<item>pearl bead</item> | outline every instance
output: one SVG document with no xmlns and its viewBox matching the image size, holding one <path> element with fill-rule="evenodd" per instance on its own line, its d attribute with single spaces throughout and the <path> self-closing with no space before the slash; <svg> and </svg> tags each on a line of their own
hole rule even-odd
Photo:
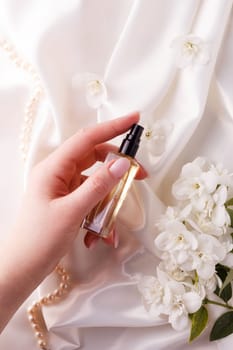
<svg viewBox="0 0 233 350">
<path fill-rule="evenodd" d="M 66 290 L 68 287 L 69 286 L 65 283 L 60 283 L 60 288 L 64 290 Z"/>
<path fill-rule="evenodd" d="M 56 291 L 55 289 L 53 293 L 56 298 L 61 296 L 62 294 L 60 290 L 58 289 L 56 289 Z"/>
<path fill-rule="evenodd" d="M 38 343 L 38 345 L 42 348 L 46 348 L 46 344 L 43 340 L 39 340 Z"/>
<path fill-rule="evenodd" d="M 53 294 L 49 294 L 47 297 L 49 301 L 54 301 L 55 297 Z"/>
<path fill-rule="evenodd" d="M 48 301 L 48 298 L 47 297 L 43 297 L 41 300 L 42 305 L 47 305 Z"/>
<path fill-rule="evenodd" d="M 35 335 L 36 337 L 41 339 L 45 337 L 44 336 L 43 333 L 39 332 L 36 332 Z"/>
<path fill-rule="evenodd" d="M 65 274 L 66 272 L 66 270 L 62 267 L 60 267 L 59 270 L 61 274 Z"/>
<path fill-rule="evenodd" d="M 33 325 L 32 323 L 32 328 L 34 329 L 35 333 L 40 332 L 41 328 L 39 325 L 34 323 Z"/>
<path fill-rule="evenodd" d="M 37 310 L 36 310 L 33 308 L 29 308 L 27 311 L 29 315 L 33 315 Z"/>
<path fill-rule="evenodd" d="M 70 278 L 69 275 L 66 274 L 62 276 L 62 280 L 65 281 L 69 281 Z"/>
<path fill-rule="evenodd" d="M 34 319 L 34 315 L 33 317 L 30 313 L 28 317 L 28 318 L 30 322 L 35 324 L 36 322 L 35 317 Z"/>
</svg>

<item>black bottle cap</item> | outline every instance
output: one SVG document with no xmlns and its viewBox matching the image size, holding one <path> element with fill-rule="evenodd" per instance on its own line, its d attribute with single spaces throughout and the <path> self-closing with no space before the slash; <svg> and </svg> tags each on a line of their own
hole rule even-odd
<svg viewBox="0 0 233 350">
<path fill-rule="evenodd" d="M 129 156 L 133 158 L 135 157 L 137 151 L 139 146 L 140 140 L 141 135 L 144 129 L 143 127 L 138 124 L 133 124 L 133 125 L 130 130 L 130 131 L 126 136 L 121 145 L 118 152 Z"/>
</svg>

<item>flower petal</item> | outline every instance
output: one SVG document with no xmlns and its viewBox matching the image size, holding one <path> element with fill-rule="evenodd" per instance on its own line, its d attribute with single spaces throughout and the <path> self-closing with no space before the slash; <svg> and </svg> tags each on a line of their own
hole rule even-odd
<svg viewBox="0 0 233 350">
<path fill-rule="evenodd" d="M 201 306 L 202 302 L 201 298 L 199 294 L 195 292 L 188 292 L 183 295 L 183 301 L 186 308 L 188 312 L 189 313 L 193 313 L 197 311 Z"/>
<path fill-rule="evenodd" d="M 221 227 L 226 223 L 226 219 L 227 219 L 225 206 L 216 206 L 213 210 L 212 217 L 212 221 L 216 226 Z"/>
<path fill-rule="evenodd" d="M 210 54 L 207 48 L 200 50 L 198 54 L 197 53 L 196 62 L 199 64 L 203 65 L 207 64 L 210 60 Z"/>
<path fill-rule="evenodd" d="M 205 261 L 197 267 L 197 272 L 199 276 L 205 280 L 209 279 L 214 275 L 215 271 L 215 263 L 212 261 Z"/>
<path fill-rule="evenodd" d="M 170 249 L 171 245 L 171 241 L 169 237 L 170 237 L 169 233 L 165 231 L 159 234 L 154 241 L 155 244 L 157 248 L 163 251 L 166 251 Z"/>
<path fill-rule="evenodd" d="M 213 172 L 212 171 L 208 171 L 201 174 L 201 179 L 204 184 L 205 188 L 206 189 L 208 193 L 212 193 L 216 188 L 218 183 L 218 179 L 217 175 Z"/>
<path fill-rule="evenodd" d="M 177 331 L 181 331 L 185 329 L 189 326 L 189 321 L 188 314 L 184 314 L 184 313 L 180 315 L 177 315 L 173 313 L 169 316 L 169 321 L 174 329 Z"/>
</svg>

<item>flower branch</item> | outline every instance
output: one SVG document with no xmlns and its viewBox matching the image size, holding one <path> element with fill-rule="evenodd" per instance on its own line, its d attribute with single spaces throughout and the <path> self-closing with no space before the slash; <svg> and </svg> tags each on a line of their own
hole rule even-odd
<svg viewBox="0 0 233 350">
<path fill-rule="evenodd" d="M 203 304 L 211 304 L 215 305 L 229 309 L 233 310 L 233 307 L 226 303 L 225 304 L 215 301 L 211 300 L 207 298 L 203 300 Z"/>
</svg>

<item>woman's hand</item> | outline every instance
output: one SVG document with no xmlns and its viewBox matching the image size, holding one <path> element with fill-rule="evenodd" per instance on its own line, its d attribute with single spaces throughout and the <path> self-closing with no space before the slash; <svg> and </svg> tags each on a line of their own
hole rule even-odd
<svg viewBox="0 0 233 350">
<path fill-rule="evenodd" d="M 21 303 L 55 267 L 59 261 L 68 251 L 77 235 L 82 221 L 89 211 L 102 199 L 107 195 L 129 168 L 129 161 L 124 158 L 117 160 L 113 163 L 102 166 L 92 175 L 84 181 L 82 172 L 91 166 L 97 161 L 103 161 L 109 151 L 116 150 L 114 146 L 109 145 L 105 142 L 127 131 L 133 123 L 137 123 L 139 118 L 138 113 L 134 114 L 81 130 L 68 140 L 33 169 L 30 178 L 23 200 L 19 218 L 11 235 L 0 250 L 1 259 L 0 272 L 0 305 L 1 313 L 0 320 L 3 326 Z M 139 179 L 146 176 L 141 168 L 137 176 Z"/>
</svg>

